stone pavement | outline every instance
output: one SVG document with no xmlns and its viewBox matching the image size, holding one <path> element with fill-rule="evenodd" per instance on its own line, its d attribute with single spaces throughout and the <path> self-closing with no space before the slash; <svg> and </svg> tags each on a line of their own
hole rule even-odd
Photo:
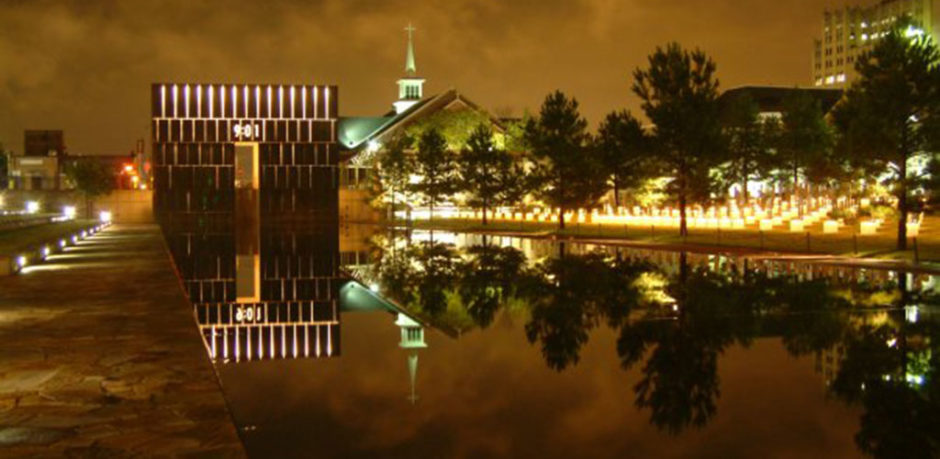
<svg viewBox="0 0 940 459">
<path fill-rule="evenodd" d="M 244 457 L 244 452 L 188 304 L 173 271 L 158 228 L 153 225 L 115 225 L 17 276 L 0 278 L 0 457 L 106 457 L 151 456 Z"/>
</svg>

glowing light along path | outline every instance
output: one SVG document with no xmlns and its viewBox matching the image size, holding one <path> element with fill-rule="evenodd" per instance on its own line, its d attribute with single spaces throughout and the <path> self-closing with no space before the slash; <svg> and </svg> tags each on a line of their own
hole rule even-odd
<svg viewBox="0 0 940 459">
<path fill-rule="evenodd" d="M 829 198 L 811 198 L 804 209 L 803 216 L 799 216 L 799 206 L 796 202 L 777 200 L 766 210 L 757 204 L 740 208 L 735 205 L 719 207 L 690 206 L 687 210 L 687 224 L 689 228 L 733 230 L 757 229 L 763 231 L 779 230 L 793 232 L 804 232 L 811 226 L 821 222 L 823 233 L 836 233 L 847 224 L 840 219 L 827 219 L 828 214 L 834 209 L 834 203 Z M 588 211 L 584 209 L 564 212 L 565 222 L 610 226 L 638 226 L 648 228 L 678 228 L 680 224 L 679 210 L 671 207 L 634 208 L 630 209 L 622 207 L 615 209 L 608 205 L 605 209 Z M 499 208 L 487 212 L 487 218 L 492 221 L 553 223 L 559 221 L 559 209 L 537 208 L 529 212 L 522 212 L 509 208 Z M 442 206 L 435 209 L 434 218 L 478 220 L 482 218 L 482 211 Z M 875 235 L 884 223 L 882 219 L 870 219 L 859 222 L 859 235 Z M 917 236 L 923 219 L 923 213 L 913 217 L 907 224 L 910 237 Z M 415 207 L 411 212 L 411 219 L 426 220 L 431 217 L 427 208 Z M 846 206 L 846 202 L 840 198 L 841 208 L 858 209 L 866 207 L 865 203 Z M 396 217 L 405 220 L 408 216 L 406 211 L 396 211 Z"/>
</svg>

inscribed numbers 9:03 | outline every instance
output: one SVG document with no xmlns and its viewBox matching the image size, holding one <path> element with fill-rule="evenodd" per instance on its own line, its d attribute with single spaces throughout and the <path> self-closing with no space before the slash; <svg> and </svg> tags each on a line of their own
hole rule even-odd
<svg viewBox="0 0 940 459">
<path fill-rule="evenodd" d="M 256 322 L 261 320 L 261 308 L 257 306 L 241 306 L 236 309 L 236 315 L 235 319 L 237 323 L 252 322 Z"/>
</svg>

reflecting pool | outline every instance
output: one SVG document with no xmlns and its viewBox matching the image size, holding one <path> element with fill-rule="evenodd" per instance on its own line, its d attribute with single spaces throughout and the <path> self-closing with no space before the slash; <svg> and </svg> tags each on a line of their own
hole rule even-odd
<svg viewBox="0 0 940 459">
<path fill-rule="evenodd" d="M 165 231 L 209 353 L 217 367 L 229 406 L 250 455 L 260 457 L 931 457 L 940 454 L 938 279 L 934 276 L 757 257 L 656 251 L 545 240 L 445 233 L 407 232 L 273 222 L 259 225 L 255 232 Z"/>
</svg>

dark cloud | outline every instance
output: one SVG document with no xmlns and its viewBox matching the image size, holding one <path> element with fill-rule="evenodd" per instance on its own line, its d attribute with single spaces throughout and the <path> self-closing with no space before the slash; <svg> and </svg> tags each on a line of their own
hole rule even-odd
<svg viewBox="0 0 940 459">
<path fill-rule="evenodd" d="M 809 79 L 811 41 L 819 26 L 822 8 L 837 4 L 831 0 L 553 0 L 489 1 L 459 0 L 420 2 L 415 0 L 223 1 L 195 0 L 30 1 L 0 0 L 0 141 L 20 152 L 23 128 L 63 128 L 72 152 L 113 153 L 128 151 L 137 138 L 148 136 L 149 83 L 159 81 L 338 83 L 342 115 L 369 114 L 384 112 L 397 94 L 393 83 L 403 68 L 404 41 L 403 26 L 410 21 L 419 29 L 416 36 L 419 72 L 428 79 L 429 93 L 455 87 L 489 108 L 504 110 L 536 109 L 547 92 L 559 88 L 577 97 L 592 123 L 612 109 L 638 106 L 629 89 L 629 75 L 654 47 L 671 40 L 708 51 L 719 63 L 719 75 L 725 87 L 749 83 L 786 85 L 805 84 Z"/>
</svg>

